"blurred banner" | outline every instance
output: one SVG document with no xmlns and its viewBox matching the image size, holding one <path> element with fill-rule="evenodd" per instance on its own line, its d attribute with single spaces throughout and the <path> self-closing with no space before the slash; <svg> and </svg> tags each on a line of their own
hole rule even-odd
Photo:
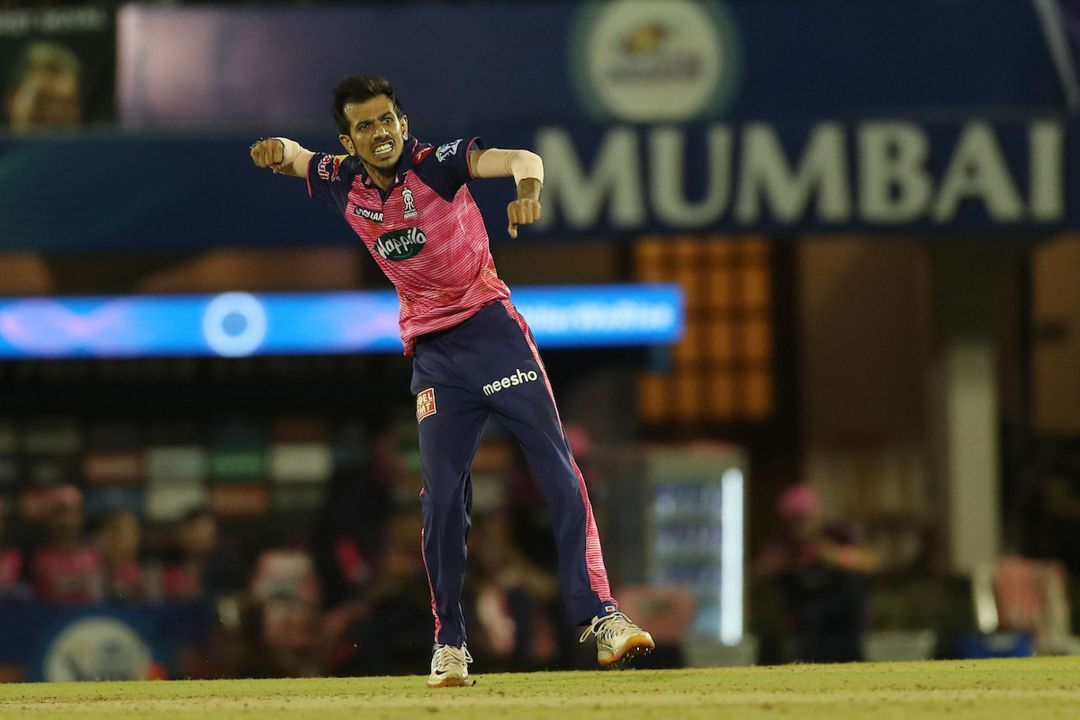
<svg viewBox="0 0 1080 720">
<path fill-rule="evenodd" d="M 68 129 L 110 120 L 114 117 L 114 101 L 116 42 L 114 18 L 111 10 L 97 7 L 35 9 L 0 11 L 0 68 L 4 68 L 3 117 L 5 126 L 12 134 L 24 134 L 47 130 Z"/>
<path fill-rule="evenodd" d="M 847 117 L 962 108 L 1062 106 L 1063 96 L 1035 6 L 1019 0 L 873 0 L 822 2 L 799 0 L 630 0 L 548 2 L 400 3 L 358 7 L 182 7 L 126 6 L 119 12 L 119 96 L 122 121 L 129 127 L 255 125 L 274 133 L 284 123 L 329 125 L 331 90 L 342 74 L 367 72 L 386 75 L 395 82 L 405 107 L 418 127 L 439 124 L 450 133 L 464 132 L 473 117 L 505 127 L 587 119 L 644 122 L 710 119 Z"/>
<path fill-rule="evenodd" d="M 224 293 L 218 295 L 56 298 L 29 298 L 0 301 L 0 358 L 38 358 L 285 355 L 403 351 L 398 328 L 398 299 L 393 291 L 275 294 Z M 671 344 L 681 339 L 684 311 L 682 289 L 673 285 L 610 285 L 596 286 L 522 287 L 513 292 L 513 300 L 528 322 L 541 348 L 554 348 Z"/>
<path fill-rule="evenodd" d="M 555 124 L 508 130 L 487 124 L 474 128 L 490 146 L 534 148 L 545 160 L 543 221 L 522 231 L 523 241 L 573 237 L 631 238 L 645 232 L 766 232 L 780 237 L 810 232 L 919 233 L 952 237 L 1025 237 L 1080 226 L 1080 205 L 1075 200 L 1080 181 L 1080 122 L 1056 117 L 996 120 L 984 117 L 930 122 L 885 117 L 860 121 L 709 123 L 650 125 Z M 0 247 L 53 254 L 111 250 L 152 251 L 240 246 L 288 246 L 354 244 L 358 241 L 343 219 L 308 197 L 305 182 L 255 169 L 247 153 L 252 134 L 211 137 L 89 136 L 0 142 L 0 192 L 6 200 L 0 218 Z M 510 179 L 470 183 L 494 241 L 506 241 L 505 205 L 514 195 Z M 307 148 L 333 151 L 338 141 L 331 130 L 319 135 L 294 135 Z M 418 137 L 440 143 L 453 137 L 413 124 Z"/>
<path fill-rule="evenodd" d="M 0 614 L 0 669 L 5 677 L 14 680 L 64 681 L 161 679 L 169 677 L 183 677 L 193 670 L 184 664 L 185 654 L 190 656 L 206 643 L 211 631 L 212 608 L 198 603 L 175 603 L 135 606 L 106 604 L 68 607 L 39 604 L 28 605 L 7 603 Z"/>
</svg>

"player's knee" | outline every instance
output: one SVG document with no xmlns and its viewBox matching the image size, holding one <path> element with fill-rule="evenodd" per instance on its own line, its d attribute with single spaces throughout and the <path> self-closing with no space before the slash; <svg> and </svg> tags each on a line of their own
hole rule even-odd
<svg viewBox="0 0 1080 720">
<path fill-rule="evenodd" d="M 439 488 L 426 487 L 422 499 L 422 504 L 426 510 L 434 512 L 445 512 L 455 508 L 459 509 L 463 507 L 463 499 L 460 488 L 437 489 Z"/>
</svg>

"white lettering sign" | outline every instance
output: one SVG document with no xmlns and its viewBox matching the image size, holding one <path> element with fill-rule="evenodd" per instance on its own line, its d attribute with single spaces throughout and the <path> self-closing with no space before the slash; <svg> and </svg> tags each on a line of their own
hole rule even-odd
<svg viewBox="0 0 1080 720">
<path fill-rule="evenodd" d="M 723 224 L 752 227 L 762 222 L 794 226 L 803 223 L 840 226 L 852 222 L 890 227 L 913 223 L 950 224 L 970 207 L 980 207 L 993 223 L 1057 223 L 1065 218 L 1065 128 L 1059 120 L 1032 121 L 1026 132 L 1027 177 L 1015 177 L 1003 151 L 998 131 L 991 123 L 977 119 L 961 126 L 947 143 L 911 121 L 867 121 L 852 127 L 830 121 L 813 125 L 800 145 L 783 144 L 775 126 L 755 122 L 744 126 L 712 125 L 692 137 L 681 127 L 661 126 L 645 129 L 614 127 L 603 134 L 591 162 L 584 162 L 568 130 L 556 127 L 542 128 L 535 143 L 546 164 L 545 211 L 540 226 L 549 228 L 558 217 L 569 229 L 586 232 L 602 224 L 625 232 L 643 229 L 652 219 L 674 229 L 700 230 Z M 704 163 L 704 172 L 688 173 L 690 160 Z M 689 177 L 704 178 L 692 186 Z"/>
</svg>

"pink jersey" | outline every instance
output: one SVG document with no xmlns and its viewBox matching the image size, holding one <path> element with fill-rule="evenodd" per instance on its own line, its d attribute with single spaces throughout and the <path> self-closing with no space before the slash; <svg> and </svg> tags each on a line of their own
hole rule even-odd
<svg viewBox="0 0 1080 720">
<path fill-rule="evenodd" d="M 7 548 L 0 548 L 0 597 L 2 597 L 5 590 L 12 588 L 20 581 L 23 564 L 22 554 L 18 549 L 9 547 Z"/>
<path fill-rule="evenodd" d="M 39 599 L 48 602 L 63 604 L 71 604 L 100 602 L 103 598 L 103 571 L 101 558 L 97 549 L 90 545 L 83 545 L 72 550 L 63 551 L 48 547 L 41 547 L 34 554 L 32 564 L 34 587 Z"/>
<path fill-rule="evenodd" d="M 316 153 L 308 165 L 308 194 L 322 199 L 343 215 L 396 288 L 400 303 L 400 329 L 406 356 L 411 354 L 417 336 L 449 328 L 466 320 L 486 304 L 509 297 L 509 289 L 497 276 L 483 219 L 465 183 L 472 179 L 467 155 L 475 147 L 482 147 L 479 138 L 461 139 L 434 147 L 411 138 L 404 149 L 394 184 L 385 192 L 375 185 L 357 157 Z"/>
</svg>

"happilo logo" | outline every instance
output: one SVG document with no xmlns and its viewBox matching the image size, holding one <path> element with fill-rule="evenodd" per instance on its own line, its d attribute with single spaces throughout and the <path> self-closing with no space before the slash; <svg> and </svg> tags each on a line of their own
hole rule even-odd
<svg viewBox="0 0 1080 720">
<path fill-rule="evenodd" d="M 721 0 L 616 0 L 612 1 L 590 0 L 580 12 L 570 47 L 572 55 L 569 66 L 583 106 L 594 116 L 640 122 L 682 120 L 702 116 L 717 116 L 725 110 L 739 77 L 740 51 L 737 32 Z"/>
<path fill-rule="evenodd" d="M 485 396 L 489 396 L 514 386 L 537 381 L 539 374 L 535 371 L 524 371 L 517 369 L 515 373 L 509 376 L 498 379 L 484 385 L 482 389 Z"/>
<path fill-rule="evenodd" d="M 386 233 L 378 238 L 375 244 L 375 249 L 382 258 L 393 261 L 401 261 L 414 257 L 422 250 L 426 242 L 426 236 L 420 228 L 408 228 Z"/>
</svg>

